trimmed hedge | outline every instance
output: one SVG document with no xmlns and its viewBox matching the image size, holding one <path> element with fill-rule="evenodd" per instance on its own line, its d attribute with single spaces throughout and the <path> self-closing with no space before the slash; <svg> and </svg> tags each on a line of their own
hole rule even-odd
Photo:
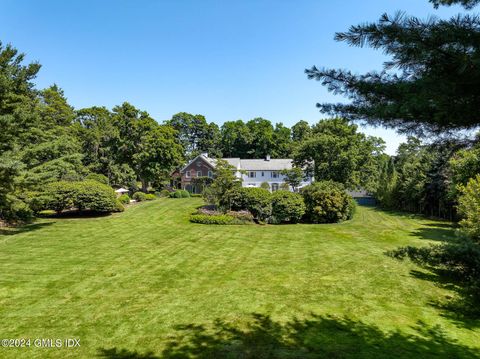
<svg viewBox="0 0 480 359">
<path fill-rule="evenodd" d="M 146 194 L 145 199 L 145 200 L 149 201 L 154 200 L 158 199 L 156 198 L 158 197 L 153 194 Z"/>
<path fill-rule="evenodd" d="M 272 214 L 271 223 L 285 223 L 287 222 L 294 223 L 298 223 L 305 213 L 306 208 L 302 197 L 300 194 L 282 190 L 271 193 L 273 194 L 271 195 L 272 207 Z"/>
<path fill-rule="evenodd" d="M 118 209 L 116 196 L 114 190 L 109 186 L 93 180 L 77 181 L 72 182 L 62 181 L 50 183 L 42 196 L 43 209 L 50 209 L 59 212 L 66 209 L 73 208 L 80 210 L 89 210 L 97 212 L 111 212 Z"/>
<path fill-rule="evenodd" d="M 192 214 L 190 217 L 190 221 L 194 223 L 206 224 L 227 225 L 231 224 L 235 224 L 236 220 L 235 217 L 229 215 L 223 214 L 216 215 L 196 214 Z"/>
<path fill-rule="evenodd" d="M 305 217 L 308 222 L 315 223 L 335 223 L 350 219 L 353 217 L 356 204 L 352 197 L 346 193 L 344 186 L 342 184 L 332 181 L 321 181 L 305 187 L 301 191 L 306 207 Z"/>
</svg>

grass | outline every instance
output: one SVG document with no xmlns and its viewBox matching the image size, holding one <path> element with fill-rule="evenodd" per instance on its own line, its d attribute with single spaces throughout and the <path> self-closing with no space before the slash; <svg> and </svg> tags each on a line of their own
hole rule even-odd
<svg viewBox="0 0 480 359">
<path fill-rule="evenodd" d="M 123 213 L 101 218 L 45 219 L 24 228 L 0 232 L 0 338 L 80 338 L 80 348 L 33 348 L 4 348 L 0 348 L 0 358 L 333 358 L 438 358 L 480 357 L 480 320 L 452 316 L 443 304 L 456 298 L 454 289 L 439 283 L 428 273 L 408 261 L 398 261 L 386 256 L 384 252 L 406 245 L 424 245 L 453 238 L 453 231 L 448 223 L 360 207 L 354 219 L 345 223 L 328 225 L 234 226 L 210 226 L 188 223 L 188 216 L 202 199 L 163 199 L 134 206 Z"/>
</svg>

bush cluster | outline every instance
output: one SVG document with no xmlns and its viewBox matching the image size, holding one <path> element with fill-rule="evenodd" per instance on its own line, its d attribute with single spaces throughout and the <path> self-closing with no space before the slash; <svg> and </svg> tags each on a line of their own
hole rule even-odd
<svg viewBox="0 0 480 359">
<path fill-rule="evenodd" d="M 296 223 L 300 221 L 305 213 L 305 206 L 303 198 L 300 194 L 282 190 L 271 193 L 271 197 L 272 209 L 271 223 Z"/>
<path fill-rule="evenodd" d="M 116 198 L 114 190 L 109 186 L 93 180 L 87 180 L 83 181 L 71 181 L 73 182 L 62 181 L 50 183 L 41 197 L 42 209 L 50 209 L 59 212 L 71 208 L 76 208 L 79 210 L 89 210 L 97 212 L 111 212 L 119 209 L 119 204 L 121 204 Z"/>
<path fill-rule="evenodd" d="M 159 197 L 169 197 L 170 193 L 170 191 L 166 189 L 165 189 L 155 194 Z"/>
<path fill-rule="evenodd" d="M 146 194 L 145 199 L 145 200 L 149 201 L 158 199 L 157 198 L 157 196 L 155 196 L 155 194 Z"/>
<path fill-rule="evenodd" d="M 355 210 L 356 204 L 352 197 L 346 193 L 344 186 L 342 184 L 332 181 L 321 181 L 305 187 L 301 191 L 306 208 L 305 217 L 308 222 L 315 223 L 335 223 L 350 219 L 352 218 Z"/>
<path fill-rule="evenodd" d="M 256 188 L 240 187 L 238 188 L 234 188 L 226 193 L 226 197 L 231 209 L 235 211 L 244 210 L 248 210 L 253 216 L 256 221 L 263 223 L 268 221 L 272 213 L 271 193 L 267 190 L 262 188 Z"/>
<path fill-rule="evenodd" d="M 188 198 L 190 197 L 190 193 L 188 191 L 184 190 L 176 190 L 175 192 L 171 192 L 169 195 L 169 197 L 174 198 Z"/>
</svg>

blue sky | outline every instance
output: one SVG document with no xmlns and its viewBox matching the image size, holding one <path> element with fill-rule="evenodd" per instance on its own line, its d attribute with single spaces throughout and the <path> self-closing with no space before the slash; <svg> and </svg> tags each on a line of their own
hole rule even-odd
<svg viewBox="0 0 480 359">
<path fill-rule="evenodd" d="M 0 41 L 12 44 L 27 55 L 27 61 L 39 61 L 43 65 L 36 82 L 39 88 L 55 83 L 62 87 L 71 104 L 77 108 L 102 105 L 110 108 L 125 101 L 147 111 L 160 123 L 180 111 L 206 115 L 207 120 L 221 124 L 225 121 L 261 117 L 290 126 L 302 119 L 313 123 L 324 117 L 315 107 L 316 102 L 342 101 L 341 97 L 332 96 L 319 83 L 306 78 L 303 70 L 313 65 L 349 69 L 359 73 L 380 68 L 385 58 L 380 52 L 369 49 L 352 48 L 343 43 L 336 43 L 333 38 L 335 32 L 347 30 L 350 25 L 376 20 L 383 12 L 392 13 L 399 9 L 424 18 L 432 14 L 440 17 L 448 17 L 464 10 L 458 7 L 435 9 L 425 0 L 346 0 L 342 1 L 246 0 L 241 1 L 213 0 L 126 1 L 114 0 L 52 1 L 0 0 Z M 383 137 L 387 143 L 387 152 L 392 154 L 404 138 L 391 130 L 363 128 L 362 132 Z"/>
</svg>

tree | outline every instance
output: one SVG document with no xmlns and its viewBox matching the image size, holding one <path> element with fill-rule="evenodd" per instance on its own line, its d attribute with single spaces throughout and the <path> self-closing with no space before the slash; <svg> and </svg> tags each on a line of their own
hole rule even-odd
<svg viewBox="0 0 480 359">
<path fill-rule="evenodd" d="M 293 142 L 300 142 L 304 140 L 311 135 L 311 128 L 307 121 L 302 120 L 293 125 L 291 130 L 292 132 L 292 138 Z"/>
<path fill-rule="evenodd" d="M 324 120 L 313 126 L 312 135 L 299 145 L 294 156 L 294 162 L 297 167 L 304 168 L 309 176 L 314 175 L 316 180 L 332 180 L 344 184 L 347 188 L 352 189 L 361 187 L 373 191 L 376 186 L 378 175 L 378 159 L 383 152 L 384 146 L 383 141 L 374 137 L 368 137 L 361 133 L 357 132 L 357 126 L 349 124 L 345 119 L 336 119 Z"/>
<path fill-rule="evenodd" d="M 274 128 L 270 121 L 259 117 L 251 120 L 246 123 L 247 128 L 251 135 L 251 141 L 249 145 L 248 156 L 247 158 L 264 158 L 268 155 L 271 154 L 272 150 L 275 146 L 274 137 Z"/>
<path fill-rule="evenodd" d="M 381 72 L 372 71 L 361 75 L 356 75 L 349 71 L 330 69 L 319 69 L 315 66 L 305 71 L 309 78 L 319 80 L 331 92 L 344 95 L 350 99 L 351 103 L 331 104 L 316 104 L 322 112 L 343 117 L 349 120 L 360 121 L 366 120 L 370 124 L 395 128 L 401 132 L 423 135 L 429 132 L 436 133 L 448 133 L 455 130 L 472 129 L 480 123 L 480 67 L 476 65 L 480 60 L 480 20 L 479 16 L 459 15 L 448 20 L 432 18 L 425 20 L 399 13 L 394 16 L 384 14 L 377 23 L 365 24 L 351 27 L 349 31 L 336 34 L 335 39 L 358 47 L 369 46 L 375 49 L 380 49 L 391 57 Z M 432 0 L 436 6 L 456 3 L 471 7 L 479 2 L 475 0 Z"/>
<path fill-rule="evenodd" d="M 233 189 L 241 186 L 241 180 L 235 175 L 236 169 L 227 162 L 228 161 L 218 159 L 215 168 L 213 181 L 210 186 L 204 189 L 203 196 L 206 202 L 218 206 L 221 210 L 226 210 L 230 208 L 230 204 L 226 202 L 226 193 Z"/>
<path fill-rule="evenodd" d="M 298 189 L 298 188 L 304 179 L 304 174 L 302 169 L 298 167 L 292 167 L 291 169 L 287 169 L 280 171 L 281 174 L 285 176 L 285 182 L 292 187 L 292 188 L 295 193 Z"/>
<path fill-rule="evenodd" d="M 276 123 L 273 134 L 273 146 L 269 154 L 275 158 L 290 158 L 292 153 L 292 145 L 291 132 L 290 128 L 286 127 L 281 123 Z"/>
<path fill-rule="evenodd" d="M 252 135 L 246 125 L 241 119 L 236 121 L 228 121 L 223 124 L 221 128 L 221 150 L 224 157 L 231 158 L 250 158 L 249 155 L 250 145 L 252 142 Z"/>
<path fill-rule="evenodd" d="M 218 126 L 214 123 L 208 123 L 203 115 L 194 115 L 182 112 L 174 115 L 171 120 L 167 121 L 167 124 L 173 127 L 177 132 L 177 137 L 184 148 L 186 157 L 190 160 L 202 152 L 208 152 L 212 157 L 221 156 L 219 149 L 220 133 Z"/>
</svg>

